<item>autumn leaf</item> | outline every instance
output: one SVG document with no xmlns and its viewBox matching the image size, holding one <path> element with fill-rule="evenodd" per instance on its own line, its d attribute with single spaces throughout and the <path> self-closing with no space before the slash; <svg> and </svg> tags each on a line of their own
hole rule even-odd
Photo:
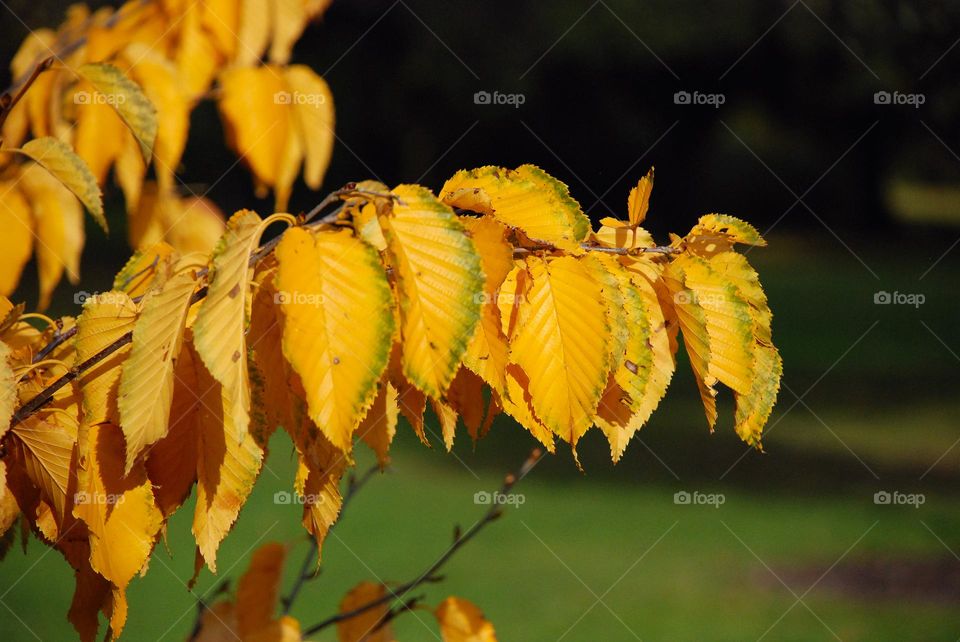
<svg viewBox="0 0 960 642">
<path fill-rule="evenodd" d="M 167 280 L 159 290 L 147 294 L 142 304 L 142 311 L 133 331 L 132 345 L 129 356 L 123 365 L 118 400 L 120 423 L 126 442 L 126 454 L 125 473 L 129 472 L 140 453 L 166 435 L 169 427 L 171 405 L 175 383 L 175 361 L 180 352 L 187 312 L 196 286 L 196 277 L 190 270 L 184 270 Z"/>
<path fill-rule="evenodd" d="M 343 619 L 337 623 L 338 642 L 394 642 L 392 630 L 389 624 L 382 624 L 384 619 L 389 614 L 389 604 L 385 599 L 383 604 L 365 610 L 354 617 Z M 350 613 L 374 601 L 383 599 L 389 589 L 381 583 L 365 581 L 358 584 L 346 594 L 340 603 L 339 610 L 341 614 Z"/>
<path fill-rule="evenodd" d="M 450 208 L 437 200 L 428 190 L 418 186 L 400 185 L 392 191 L 395 201 L 381 220 L 386 235 L 391 262 L 395 267 L 400 300 L 403 374 L 428 396 L 439 398 L 450 384 L 478 321 L 483 280 L 479 257 L 474 246 Z"/>
<path fill-rule="evenodd" d="M 318 232 L 314 234 L 294 227 L 286 232 L 276 251 L 278 265 L 276 287 L 283 314 L 283 353 L 302 380 L 311 419 L 335 446 L 345 451 L 350 451 L 353 433 L 374 399 L 377 383 L 387 364 L 393 332 L 392 298 L 382 265 L 376 251 L 347 232 Z"/>
<path fill-rule="evenodd" d="M 30 140 L 19 150 L 44 168 L 72 192 L 83 204 L 102 228 L 107 231 L 107 224 L 104 216 L 101 192 L 94 177 L 85 163 L 70 147 L 55 138 L 47 137 Z"/>
<path fill-rule="evenodd" d="M 234 439 L 239 442 L 245 439 L 249 423 L 250 396 L 246 354 L 247 298 L 249 278 L 248 262 L 251 252 L 256 249 L 263 223 L 257 214 L 249 210 L 241 210 L 233 216 L 212 257 L 213 274 L 207 295 L 204 299 L 193 327 L 197 351 L 209 371 L 222 386 L 227 399 L 231 426 L 236 430 Z"/>
<path fill-rule="evenodd" d="M 443 642 L 496 642 L 497 638 L 492 624 L 486 620 L 481 611 L 472 603 L 462 598 L 452 596 L 447 598 L 435 609 L 434 613 L 440 625 Z"/>
<path fill-rule="evenodd" d="M 237 613 L 237 633 L 243 638 L 265 627 L 272 621 L 279 593 L 284 561 L 286 557 L 286 547 L 278 543 L 268 543 L 259 547 L 253 554 L 248 568 L 239 580 L 236 599 Z"/>
<path fill-rule="evenodd" d="M 611 333 L 606 314 L 606 306 L 598 284 L 588 266 L 571 256 L 546 260 L 532 257 L 525 261 L 532 283 L 524 301 L 520 303 L 517 334 L 510 341 L 510 363 L 519 366 L 529 378 L 529 391 L 533 410 L 549 429 L 574 446 L 591 424 L 610 370 L 610 360 L 607 354 Z"/>
<path fill-rule="evenodd" d="M 0 200 L 0 227 L 5 231 L 0 241 L 0 294 L 7 296 L 13 293 L 19 283 L 22 272 L 33 251 L 34 227 L 31 207 L 23 192 L 12 181 L 1 181 L 0 192 L 5 195 Z"/>
<path fill-rule="evenodd" d="M 107 104 L 111 105 L 134 135 L 139 145 L 145 162 L 149 164 L 157 133 L 157 112 L 153 104 L 144 94 L 140 87 L 118 68 L 110 64 L 97 62 L 85 64 L 76 69 L 76 73 L 82 78 L 90 82 L 98 93 L 108 99 Z"/>
<path fill-rule="evenodd" d="M 566 250 L 575 251 L 589 231 L 589 221 L 576 202 L 569 196 L 568 187 L 533 165 L 524 165 L 514 170 L 488 166 L 472 170 L 462 170 L 447 181 L 441 190 L 440 199 L 448 205 L 494 216 L 505 224 L 523 231 L 531 239 L 555 245 Z"/>
</svg>

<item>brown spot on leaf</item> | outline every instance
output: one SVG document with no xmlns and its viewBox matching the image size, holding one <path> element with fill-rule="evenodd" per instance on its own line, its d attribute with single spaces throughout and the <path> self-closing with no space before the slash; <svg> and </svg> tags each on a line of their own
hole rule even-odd
<svg viewBox="0 0 960 642">
<path fill-rule="evenodd" d="M 240 293 L 240 287 L 239 283 L 235 284 L 228 294 L 229 298 L 236 298 Z"/>
</svg>

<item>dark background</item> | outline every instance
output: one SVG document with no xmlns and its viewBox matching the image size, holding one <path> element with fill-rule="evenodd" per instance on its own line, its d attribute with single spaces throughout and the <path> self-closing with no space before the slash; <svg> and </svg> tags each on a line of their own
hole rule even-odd
<svg viewBox="0 0 960 642">
<path fill-rule="evenodd" d="M 883 0 L 778 2 L 669 0 L 384 2 L 336 0 L 321 22 L 308 28 L 293 57 L 327 77 L 336 100 L 338 141 L 323 192 L 353 180 L 375 177 L 387 183 L 420 182 L 436 190 L 459 168 L 535 163 L 564 181 L 591 216 L 625 215 L 627 190 L 654 164 L 657 181 L 647 225 L 659 241 L 686 230 L 705 212 L 731 213 L 758 225 L 770 247 L 749 251 L 774 310 L 774 339 L 784 358 L 783 388 L 765 434 L 765 455 L 745 448 L 732 432 L 732 400 L 723 392 L 717 433 L 709 436 L 684 354 L 667 397 L 615 468 L 600 432 L 590 431 L 578 448 L 587 475 L 580 473 L 563 447 L 521 485 L 527 502 L 496 525 L 450 566 L 447 583 L 428 589 L 431 603 L 452 592 L 481 604 L 505 640 L 904 640 L 958 640 L 960 632 L 960 401 L 956 392 L 960 362 L 960 249 L 960 3 Z M 371 483 L 325 545 L 324 574 L 293 613 L 306 624 L 328 615 L 346 588 L 362 578 L 407 579 L 446 548 L 454 521 L 468 527 L 478 515 L 472 493 L 493 487 L 532 445 L 531 437 L 505 419 L 475 448 L 461 435 L 453 455 L 443 453 L 432 417 L 427 420 L 436 447 L 427 451 L 403 425 L 394 448 L 395 474 Z M 192 570 L 189 505 L 170 524 L 173 558 L 157 553 L 148 576 L 132 585 L 128 639 L 182 638 L 189 626 L 196 596 L 179 589 Z M 27 557 L 12 555 L 0 567 L 0 586 L 19 584 L 1 599 L 46 640 L 70 635 L 63 619 L 73 582 L 61 560 L 33 544 Z M 195 111 L 181 179 L 228 211 L 253 205 L 266 214 L 273 202 L 255 200 L 249 175 L 226 148 L 215 105 L 205 102 Z M 297 511 L 272 505 L 269 496 L 293 478 L 288 444 L 277 444 L 256 491 L 222 550 L 224 575 L 237 575 L 260 537 L 300 541 Z M 109 240 L 88 223 L 83 289 L 105 289 L 128 255 L 119 193 L 112 187 Z M 30 27 L 57 25 L 64 7 L 52 2 L 0 0 L 0 60 L 9 60 Z M 674 492 L 723 493 L 722 508 L 675 505 Z M 922 493 L 922 507 L 877 505 L 874 492 Z M 723 94 L 722 106 L 674 104 L 677 91 Z M 924 295 L 920 307 L 874 304 L 878 291 Z M 523 94 L 522 106 L 475 104 L 477 91 Z M 923 95 L 921 107 L 875 104 L 877 91 Z M 323 197 L 300 184 L 290 209 L 306 210 Z M 34 639 L 12 618 L 0 618 L 2 639 Z M 36 301 L 36 278 L 28 267 L 16 298 Z M 75 315 L 71 289 L 63 283 L 53 311 Z M 398 639 L 431 639 L 410 617 Z M 38 615 L 40 600 L 55 602 L 55 618 Z M 221 581 L 204 573 L 197 595 Z"/>
</svg>

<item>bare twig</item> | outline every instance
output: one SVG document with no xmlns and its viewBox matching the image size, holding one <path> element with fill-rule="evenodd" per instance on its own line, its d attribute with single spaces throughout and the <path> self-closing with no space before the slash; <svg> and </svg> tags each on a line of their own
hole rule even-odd
<svg viewBox="0 0 960 642">
<path fill-rule="evenodd" d="M 15 93 L 13 88 L 9 90 L 0 96 L 0 128 L 1 130 L 7 118 L 17 104 L 26 93 L 39 76 L 45 71 L 50 68 L 54 61 L 54 57 L 47 57 L 39 62 L 33 69 Z"/>
<path fill-rule="evenodd" d="M 403 600 L 407 594 L 423 584 L 441 581 L 442 577 L 439 573 L 442 568 L 461 548 L 478 534 L 487 526 L 502 515 L 502 504 L 493 501 L 490 507 L 474 525 L 462 533 L 456 532 L 453 544 L 432 564 L 415 578 L 391 590 L 383 596 L 351 610 L 336 614 L 304 630 L 302 636 L 307 637 L 339 622 L 359 616 L 378 606 Z M 510 494 L 515 484 L 527 475 L 543 456 L 543 451 L 539 448 L 535 448 L 516 472 L 507 475 L 499 491 L 501 495 Z"/>
<path fill-rule="evenodd" d="M 316 577 L 316 572 L 310 572 L 311 567 L 315 565 L 315 560 L 318 550 L 311 537 L 311 543 L 300 567 L 299 573 L 295 582 L 288 595 L 281 599 L 282 611 L 284 615 L 288 614 L 306 581 Z M 381 467 L 375 464 L 358 477 L 351 475 L 348 486 L 343 498 L 337 523 L 341 521 L 348 505 L 353 498 Z M 336 527 L 335 523 L 331 528 Z"/>
</svg>

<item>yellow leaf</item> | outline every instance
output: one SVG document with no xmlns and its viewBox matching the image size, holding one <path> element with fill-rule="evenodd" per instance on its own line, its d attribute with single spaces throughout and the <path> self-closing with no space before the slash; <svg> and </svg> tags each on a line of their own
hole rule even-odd
<svg viewBox="0 0 960 642">
<path fill-rule="evenodd" d="M 148 476 L 154 488 L 156 504 L 165 517 L 169 517 L 183 504 L 197 478 L 197 470 L 200 424 L 200 410 L 203 390 L 199 390 L 194 351 L 184 344 L 175 365 L 169 427 L 165 436 L 156 442 L 148 451 L 145 464 Z"/>
<path fill-rule="evenodd" d="M 223 385 L 216 381 L 200 360 L 194 355 L 199 396 L 198 425 L 197 498 L 192 530 L 200 553 L 211 571 L 216 573 L 216 555 L 219 545 L 234 524 L 241 508 L 248 498 L 262 466 L 264 451 L 249 432 L 237 430 L 230 410 L 234 400 Z M 242 435 L 242 440 L 238 444 L 237 435 Z"/>
<path fill-rule="evenodd" d="M 587 266 L 572 256 L 545 260 L 535 257 L 527 258 L 526 263 L 532 282 L 525 300 L 521 302 L 516 336 L 510 342 L 510 362 L 520 367 L 528 376 L 532 408 L 547 427 L 574 446 L 592 423 L 611 368 L 608 353 L 611 334 L 600 284 L 595 280 Z"/>
<path fill-rule="evenodd" d="M 127 47 L 125 55 L 133 65 L 130 71 L 131 78 L 141 85 L 145 95 L 156 108 L 157 125 L 154 152 L 154 165 L 158 182 L 162 190 L 174 188 L 174 177 L 187 141 L 190 111 L 187 97 L 181 85 L 177 69 L 166 59 L 152 52 L 145 45 L 133 44 Z"/>
<path fill-rule="evenodd" d="M 299 622 L 293 618 L 288 616 L 284 616 L 276 620 L 272 621 L 264 627 L 245 636 L 243 642 L 301 642 L 302 638 L 301 636 Z"/>
<path fill-rule="evenodd" d="M 78 197 L 101 227 L 107 232 L 107 224 L 104 216 L 101 193 L 93 176 L 84 161 L 67 145 L 56 139 L 48 137 L 35 139 L 28 142 L 20 149 L 23 153 L 42 166 Z"/>
<path fill-rule="evenodd" d="M 283 355 L 282 346 L 283 329 L 281 312 L 275 284 L 276 267 L 272 267 L 257 274 L 255 278 L 255 292 L 251 308 L 251 319 L 248 337 L 255 373 L 251 377 L 254 396 L 253 415 L 254 433 L 261 442 L 265 442 L 277 427 L 282 426 L 291 431 L 302 422 L 304 411 L 304 404 L 302 400 L 302 385 Z"/>
<path fill-rule="evenodd" d="M 314 190 L 319 189 L 329 165 L 335 139 L 334 132 L 335 117 L 333 97 L 326 82 L 308 67 L 303 65 L 294 65 L 284 69 L 283 76 L 288 88 L 287 95 L 291 103 L 298 134 L 303 143 L 305 151 L 304 180 L 307 186 Z M 277 5 L 300 4 L 303 0 L 278 0 Z"/>
<path fill-rule="evenodd" d="M 77 366 L 90 359 L 134 329 L 139 310 L 126 293 L 118 291 L 94 295 L 84 302 L 84 309 L 77 322 L 78 329 L 75 341 Z M 130 351 L 128 343 L 99 362 L 95 368 L 85 370 L 77 379 L 83 397 L 83 423 L 87 426 L 102 422 L 119 423 L 117 405 L 119 383 L 122 365 Z M 85 454 L 81 448 L 81 455 Z"/>
<path fill-rule="evenodd" d="M 276 542 L 272 542 L 260 546 L 252 555 L 248 568 L 238 582 L 236 598 L 237 616 L 237 633 L 242 638 L 267 626 L 272 621 L 280 589 L 284 562 L 286 557 L 286 547 Z"/>
<path fill-rule="evenodd" d="M 753 377 L 753 346 L 752 321 L 749 307 L 740 294 L 735 285 L 718 273 L 706 259 L 685 256 L 682 260 L 686 286 L 693 295 L 693 304 L 701 307 L 704 312 L 709 341 L 710 352 L 709 373 L 737 393 L 748 394 Z"/>
<path fill-rule="evenodd" d="M 18 285 L 24 266 L 31 256 L 34 236 L 30 205 L 22 191 L 11 182 L 3 181 L 0 185 L 0 228 L 4 231 L 0 243 L 0 294 L 7 296 L 11 295 Z"/>
<path fill-rule="evenodd" d="M 239 27 L 234 37 L 238 40 L 239 44 L 236 51 L 236 65 L 243 67 L 258 63 L 269 42 L 271 34 L 271 12 L 270 8 L 271 0 L 241 0 L 240 4 Z"/>
<path fill-rule="evenodd" d="M 140 297 L 153 287 L 159 286 L 166 277 L 167 268 L 174 257 L 174 248 L 168 244 L 161 242 L 134 253 L 122 270 L 114 277 L 113 289 L 125 292 L 132 298 Z"/>
<path fill-rule="evenodd" d="M 255 68 L 239 67 L 229 69 L 220 74 L 221 94 L 219 108 L 227 133 L 228 143 L 250 168 L 257 180 L 266 187 L 275 187 L 282 173 L 288 141 L 293 126 L 291 106 L 282 98 L 289 95 L 280 69 L 269 66 Z"/>
<path fill-rule="evenodd" d="M 10 429 L 15 460 L 11 468 L 23 470 L 33 486 L 39 489 L 41 499 L 49 503 L 53 510 L 57 524 L 62 524 L 68 504 L 72 505 L 73 498 L 67 495 L 73 490 L 71 469 L 75 464 L 75 452 L 76 438 L 75 425 L 72 431 L 58 422 L 31 418 L 15 426 Z M 27 508 L 22 496 L 18 494 L 18 502 L 26 514 Z"/>
<path fill-rule="evenodd" d="M 185 270 L 167 280 L 160 289 L 146 295 L 142 303 L 142 312 L 134 328 L 131 351 L 122 368 L 118 404 L 121 426 L 126 442 L 126 461 L 124 471 L 128 473 L 141 452 L 165 436 L 169 428 L 171 405 L 175 383 L 175 364 L 180 351 L 187 313 L 196 285 L 196 278 L 191 271 Z"/>
<path fill-rule="evenodd" d="M 178 206 L 171 211 L 165 211 L 166 216 L 162 222 L 164 229 L 164 238 L 182 253 L 199 252 L 209 256 L 225 229 L 225 219 L 219 208 L 208 199 L 201 196 L 192 196 L 179 199 Z"/>
<path fill-rule="evenodd" d="M 378 393 L 366 416 L 357 428 L 357 433 L 364 442 L 375 452 L 381 468 L 385 468 L 389 463 L 389 448 L 395 435 L 399 412 L 397 400 L 398 394 L 396 389 L 386 378 L 378 384 Z"/>
<path fill-rule="evenodd" d="M 272 32 L 269 57 L 272 63 L 283 65 L 288 63 L 294 43 L 298 40 L 304 29 L 308 20 L 307 12 L 304 0 L 272 0 L 270 7 L 272 12 L 271 19 Z"/>
<path fill-rule="evenodd" d="M 151 553 L 162 522 L 162 515 L 155 505 L 151 485 L 142 467 L 137 467 L 125 476 L 123 470 L 124 441 L 119 427 L 106 423 L 89 426 L 86 432 L 86 443 L 83 449 L 88 453 L 80 470 L 74 515 L 86 523 L 90 533 L 90 561 L 93 568 L 113 584 L 118 592 L 123 593 L 131 579 L 144 567 Z"/>
<path fill-rule="evenodd" d="M 686 277 L 684 268 L 687 264 L 686 257 L 679 257 L 670 263 L 663 275 L 663 280 L 671 294 L 671 306 L 676 315 L 690 362 L 700 394 L 708 424 L 712 431 L 717 419 L 716 401 L 716 377 L 710 373 L 709 365 L 711 357 L 710 342 L 705 310 L 695 303 L 695 295 L 686 285 Z"/>
<path fill-rule="evenodd" d="M 445 401 L 462 419 L 472 440 L 476 442 L 481 435 L 481 429 L 484 417 L 484 397 L 483 393 L 484 381 L 468 369 L 461 367 L 458 371 L 446 395 Z"/>
<path fill-rule="evenodd" d="M 10 422 L 18 402 L 16 391 L 17 378 L 15 376 L 11 359 L 13 352 L 9 345 L 0 341 L 0 440 L 5 435 L 10 427 Z M 2 486 L 0 486 L 0 492 L 2 492 Z"/>
<path fill-rule="evenodd" d="M 463 363 L 480 377 L 497 392 L 502 394 L 505 387 L 505 371 L 507 359 L 507 341 L 503 332 L 497 300 L 500 289 L 506 277 L 514 267 L 512 246 L 505 239 L 507 228 L 489 215 L 478 218 L 464 216 L 460 219 L 477 248 L 485 278 L 482 295 L 481 318 L 464 354 Z"/>
<path fill-rule="evenodd" d="M 338 449 L 350 451 L 352 434 L 374 400 L 376 385 L 387 364 L 393 332 L 392 298 L 383 268 L 376 251 L 346 231 L 311 233 L 299 227 L 286 232 L 276 251 L 279 266 L 275 281 L 284 318 L 283 353 L 303 382 L 310 416 L 316 425 Z"/>
<path fill-rule="evenodd" d="M 186 97 L 191 101 L 198 101 L 207 90 L 226 58 L 232 57 L 232 49 L 229 53 L 220 47 L 230 47 L 236 40 L 236 15 L 238 8 L 236 0 L 207 0 L 201 4 L 192 2 L 183 14 L 180 32 L 180 41 L 174 57 Z"/>
<path fill-rule="evenodd" d="M 386 600 L 383 604 L 368 609 L 353 617 L 342 620 L 337 623 L 338 642 L 394 642 L 392 629 L 388 623 L 380 627 L 381 622 L 389 614 L 389 604 Z M 372 602 L 384 598 L 388 589 L 383 584 L 365 581 L 357 585 L 347 593 L 340 603 L 339 610 L 341 614 L 348 613 L 363 607 Z"/>
<path fill-rule="evenodd" d="M 735 392 L 736 405 L 735 430 L 747 444 L 759 446 L 760 436 L 777 397 L 782 373 L 782 360 L 772 342 L 771 329 L 772 315 L 757 275 L 744 256 L 735 252 L 722 252 L 710 258 L 711 267 L 735 285 L 739 293 L 748 304 L 753 324 L 753 336 L 754 374 L 749 391 L 745 394 Z"/>
<path fill-rule="evenodd" d="M 641 178 L 636 186 L 632 188 L 628 197 L 628 219 L 630 224 L 635 227 L 644 221 L 649 207 L 649 201 L 653 187 L 654 179 L 654 170 L 652 166 L 647 175 Z"/>
<path fill-rule="evenodd" d="M 137 84 L 125 75 L 123 71 L 110 64 L 97 62 L 84 64 L 75 71 L 78 75 L 91 83 L 108 104 L 112 106 L 136 138 L 145 162 L 149 163 L 157 134 L 157 112 L 155 107 Z"/>
<path fill-rule="evenodd" d="M 523 370 L 515 365 L 508 365 L 506 372 L 506 383 L 505 394 L 499 396 L 498 401 L 504 411 L 512 417 L 546 447 L 547 451 L 553 453 L 555 449 L 555 440 L 554 435 L 548 427 L 544 425 L 533 409 L 529 390 L 530 384 L 529 378 Z"/>
<path fill-rule="evenodd" d="M 65 270 L 71 283 L 78 283 L 80 255 L 84 244 L 83 210 L 76 198 L 55 178 L 39 166 L 31 165 L 23 170 L 20 185 L 31 206 L 37 238 L 36 250 L 40 287 L 40 300 L 37 307 L 44 310 L 49 303 L 51 295 Z"/>
<path fill-rule="evenodd" d="M 247 328 L 247 299 L 249 287 L 249 257 L 258 245 L 263 223 L 256 213 L 249 210 L 241 210 L 232 217 L 212 257 L 213 274 L 207 295 L 204 299 L 193 327 L 197 352 L 215 379 L 222 384 L 229 401 L 230 424 L 236 431 L 235 440 L 242 441 L 248 430 L 250 401 L 245 333 Z"/>
<path fill-rule="evenodd" d="M 482 612 L 472 603 L 462 598 L 450 596 L 439 605 L 434 612 L 440 625 L 443 642 L 496 642 L 497 638 L 492 624 L 486 620 Z"/>
<path fill-rule="evenodd" d="M 400 302 L 401 332 L 403 343 L 402 363 L 404 375 L 423 392 L 438 399 L 450 384 L 479 319 L 480 301 L 484 281 L 479 257 L 473 244 L 449 207 L 439 202 L 425 187 L 401 185 L 393 190 L 395 201 L 381 220 L 388 243 L 388 253 L 395 268 Z"/>
<path fill-rule="evenodd" d="M 305 528 L 315 539 L 318 551 L 318 566 L 322 557 L 322 545 L 329 530 L 337 520 L 342 504 L 342 499 L 339 489 L 339 484 L 346 465 L 343 452 L 336 448 L 325 436 L 306 423 L 291 435 L 297 448 L 298 460 L 298 468 L 295 483 L 295 490 L 304 506 L 302 522 Z"/>
<path fill-rule="evenodd" d="M 570 197 L 568 187 L 533 165 L 525 165 L 513 170 L 490 166 L 469 170 L 461 170 L 445 183 L 440 194 L 441 200 L 448 205 L 494 216 L 506 225 L 519 229 L 531 239 L 551 244 L 566 250 L 577 251 L 580 243 L 590 230 L 589 221 L 575 200 Z"/>
<path fill-rule="evenodd" d="M 707 232 L 726 236 L 730 242 L 746 244 L 754 246 L 765 246 L 766 242 L 752 225 L 732 216 L 723 214 L 710 214 L 701 216 L 691 235 Z"/>
</svg>

